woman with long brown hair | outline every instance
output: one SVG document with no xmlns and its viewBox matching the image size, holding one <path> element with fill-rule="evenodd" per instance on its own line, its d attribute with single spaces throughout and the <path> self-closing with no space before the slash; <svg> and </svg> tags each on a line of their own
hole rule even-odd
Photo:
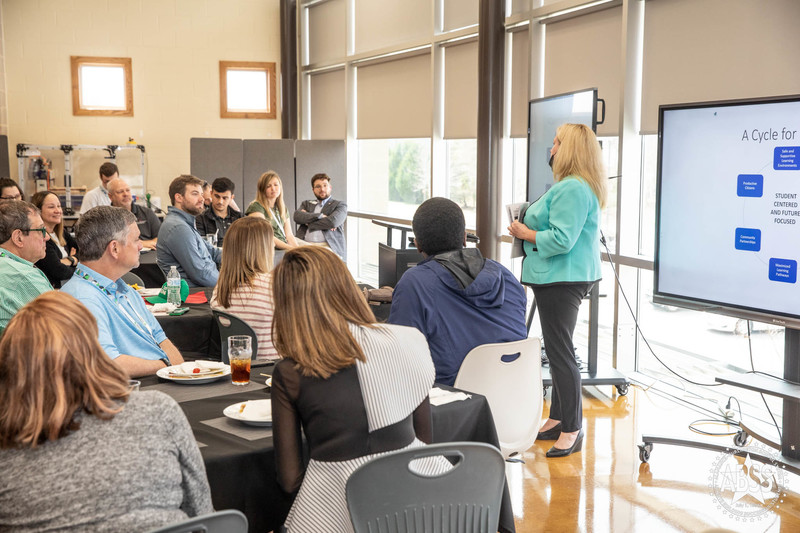
<svg viewBox="0 0 800 533">
<path fill-rule="evenodd" d="M 219 278 L 211 299 L 211 306 L 235 315 L 245 321 L 256 332 L 258 343 L 258 359 L 278 358 L 272 339 L 273 296 L 271 274 L 274 252 L 272 227 L 265 219 L 254 217 L 244 217 L 233 222 L 226 232 Z"/>
<path fill-rule="evenodd" d="M 265 219 L 269 221 L 273 230 L 275 248 L 281 250 L 290 249 L 306 243 L 296 238 L 292 231 L 290 218 L 283 199 L 283 188 L 281 179 L 275 171 L 270 170 L 262 174 L 258 181 L 256 199 L 247 208 L 246 215 Z"/>
<path fill-rule="evenodd" d="M 61 287 L 62 282 L 69 280 L 73 275 L 77 261 L 77 243 L 73 237 L 64 231 L 62 210 L 59 198 L 56 194 L 49 191 L 39 191 L 32 196 L 31 201 L 40 211 L 45 227 L 50 235 L 50 239 L 46 243 L 46 254 L 44 258 L 36 262 L 35 266 L 44 272 L 53 287 L 57 289 Z"/>
<path fill-rule="evenodd" d="M 161 392 L 130 392 L 127 374 L 106 355 L 97 340 L 98 330 L 93 316 L 79 301 L 65 293 L 50 290 L 20 309 L 9 323 L 0 342 L 0 486 L 0 530 L 31 531 L 37 530 L 130 532 L 147 530 L 213 511 L 204 465 L 189 424 L 176 402 Z"/>
<path fill-rule="evenodd" d="M 546 457 L 562 457 L 581 450 L 583 440 L 581 386 L 580 371 L 575 357 L 572 339 L 581 301 L 601 276 L 599 241 L 600 212 L 606 202 L 606 179 L 603 170 L 600 146 L 592 130 L 583 124 L 563 124 L 557 129 L 551 153 L 555 184 L 539 199 L 526 210 L 522 221 L 514 221 L 508 229 L 513 236 L 523 240 L 524 256 L 521 282 L 532 287 L 540 317 L 546 352 L 550 361 L 553 389 L 550 412 L 538 435 L 538 440 L 555 440 Z"/>
<path fill-rule="evenodd" d="M 273 340 L 283 359 L 274 367 L 272 392 L 273 430 L 279 484 L 288 493 L 297 493 L 286 523 L 289 532 L 352 531 L 345 499 L 345 484 L 352 472 L 378 454 L 409 447 L 421 446 L 431 440 L 431 420 L 428 392 L 434 380 L 434 368 L 424 336 L 416 329 L 403 326 L 375 324 L 373 314 L 343 262 L 331 251 L 318 247 L 305 246 L 288 251 L 274 271 L 275 314 L 273 324 Z M 301 427 L 308 443 L 310 462 L 304 467 Z M 431 459 L 422 469 L 429 472 L 440 471 L 441 463 Z"/>
</svg>

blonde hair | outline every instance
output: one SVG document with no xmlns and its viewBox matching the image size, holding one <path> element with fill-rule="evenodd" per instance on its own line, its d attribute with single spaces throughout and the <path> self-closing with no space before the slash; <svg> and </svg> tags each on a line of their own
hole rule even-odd
<svg viewBox="0 0 800 533">
<path fill-rule="evenodd" d="M 554 158 L 553 165 L 554 176 L 556 183 L 568 176 L 575 176 L 585 181 L 591 188 L 598 200 L 601 209 L 606 206 L 607 182 L 603 167 L 601 149 L 594 132 L 584 124 L 563 124 L 557 129 L 556 136 L 561 143 Z"/>
<path fill-rule="evenodd" d="M 269 170 L 260 176 L 257 186 L 257 194 L 256 199 L 265 209 L 267 218 L 271 220 L 273 216 L 272 210 L 269 205 L 269 202 L 266 196 L 266 188 L 273 179 L 277 180 L 280 186 L 280 193 L 275 200 L 275 204 L 278 208 L 284 223 L 288 220 L 287 212 L 283 198 L 283 187 L 282 182 L 278 174 L 274 170 Z"/>
<path fill-rule="evenodd" d="M 233 222 L 225 234 L 222 255 L 222 264 L 215 292 L 217 300 L 222 307 L 227 308 L 231 305 L 231 297 L 236 290 L 243 286 L 252 286 L 257 275 L 268 272 L 272 269 L 274 252 L 273 235 L 273 229 L 267 220 L 255 217 L 243 217 Z"/>
<path fill-rule="evenodd" d="M 55 196 L 57 201 L 60 203 L 59 196 L 50 191 L 41 191 L 36 193 L 32 196 L 31 201 L 39 210 L 41 213 L 42 206 L 47 196 L 51 195 L 51 194 Z M 62 221 L 55 225 L 53 234 L 54 232 L 60 245 L 65 247 L 66 243 L 64 236 L 63 217 Z"/>
<path fill-rule="evenodd" d="M 110 419 L 122 409 L 129 396 L 128 375 L 106 355 L 98 342 L 98 329 L 94 317 L 77 299 L 63 292 L 50 291 L 41 295 L 20 309 L 10 321 L 0 342 L 0 448 L 33 448 L 47 441 L 54 441 L 80 428 L 74 418 L 76 413 L 82 410 L 101 419 Z"/>
<path fill-rule="evenodd" d="M 349 330 L 349 323 L 373 328 L 374 316 L 343 261 L 332 252 L 320 247 L 304 246 L 288 250 L 273 272 L 274 309 L 272 338 L 277 351 L 285 357 L 294 361 L 302 375 L 327 378 L 341 369 L 352 366 L 357 360 L 366 361 L 364 352 Z"/>
</svg>

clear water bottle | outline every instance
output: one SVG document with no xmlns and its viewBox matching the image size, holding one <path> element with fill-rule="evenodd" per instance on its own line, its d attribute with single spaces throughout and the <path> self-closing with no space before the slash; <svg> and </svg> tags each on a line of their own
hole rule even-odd
<svg viewBox="0 0 800 533">
<path fill-rule="evenodd" d="M 175 266 L 173 264 L 167 276 L 167 303 L 175 305 L 177 307 L 181 307 L 181 278 Z"/>
</svg>

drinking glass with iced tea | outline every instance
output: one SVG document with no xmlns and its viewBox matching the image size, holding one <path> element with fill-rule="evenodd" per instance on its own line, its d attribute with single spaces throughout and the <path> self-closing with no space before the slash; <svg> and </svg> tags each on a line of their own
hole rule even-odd
<svg viewBox="0 0 800 533">
<path fill-rule="evenodd" d="M 235 385 L 247 385 L 250 381 L 250 373 L 252 353 L 251 337 L 244 335 L 238 335 L 228 337 L 228 353 L 231 369 L 232 383 Z"/>
</svg>

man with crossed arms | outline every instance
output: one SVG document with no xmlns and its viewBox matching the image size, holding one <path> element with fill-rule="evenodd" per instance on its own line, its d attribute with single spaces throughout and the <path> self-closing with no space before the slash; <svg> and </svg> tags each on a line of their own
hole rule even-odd
<svg viewBox="0 0 800 533">
<path fill-rule="evenodd" d="M 120 278 L 139 264 L 139 256 L 142 246 L 136 218 L 133 213 L 123 208 L 102 206 L 90 210 L 77 222 L 76 231 L 80 261 L 72 278 L 60 289 L 75 297 L 89 309 L 96 319 L 99 332 L 99 341 L 106 353 L 132 377 L 137 377 L 152 374 L 162 367 L 183 363 L 183 358 L 146 306 L 141 297 Z"/>
<path fill-rule="evenodd" d="M 329 248 L 346 261 L 346 245 L 343 230 L 343 225 L 347 217 L 347 203 L 331 198 L 332 188 L 330 184 L 330 177 L 324 173 L 318 173 L 311 178 L 312 190 L 315 196 L 315 200 L 305 200 L 294 214 L 294 221 L 298 224 L 297 237 L 309 244 L 325 246 Z"/>
</svg>

